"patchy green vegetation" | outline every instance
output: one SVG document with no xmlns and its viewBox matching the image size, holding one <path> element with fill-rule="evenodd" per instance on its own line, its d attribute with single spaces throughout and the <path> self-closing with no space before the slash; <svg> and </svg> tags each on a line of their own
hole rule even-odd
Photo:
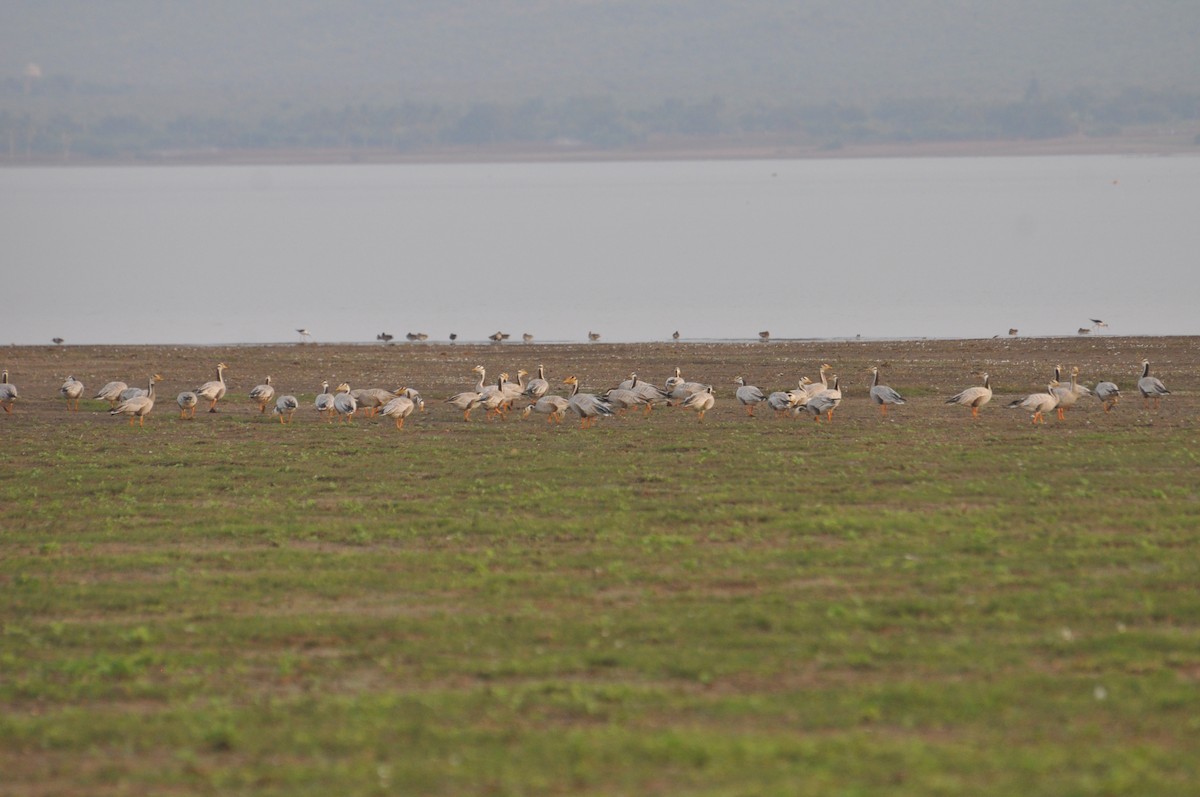
<svg viewBox="0 0 1200 797">
<path fill-rule="evenodd" d="M 1129 399 L 1110 417 L 1091 404 L 1042 429 L 991 404 L 979 422 L 939 401 L 944 389 L 922 375 L 912 401 L 883 422 L 859 392 L 849 393 L 833 424 L 741 417 L 729 397 L 701 424 L 679 410 L 606 421 L 590 432 L 536 421 L 468 424 L 436 402 L 398 434 L 387 421 L 328 426 L 302 416 L 290 428 L 257 416 L 233 392 L 223 414 L 180 423 L 164 406 L 139 430 L 88 407 L 76 417 L 22 385 L 25 404 L 0 421 L 8 463 L 0 473 L 0 768 L 4 794 L 681 794 L 1120 795 L 1200 793 L 1200 692 L 1199 437 L 1191 393 L 1179 389 L 1157 417 Z M 761 352 L 732 346 L 686 371 L 723 377 Z M 234 357 L 221 353 L 240 375 L 262 370 Z M 930 356 L 934 369 L 954 365 L 946 352 Z M 847 346 L 827 357 L 863 355 Z"/>
</svg>

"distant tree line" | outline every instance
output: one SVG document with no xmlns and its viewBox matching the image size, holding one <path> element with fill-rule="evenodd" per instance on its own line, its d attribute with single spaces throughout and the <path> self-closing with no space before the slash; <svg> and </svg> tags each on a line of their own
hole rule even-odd
<svg viewBox="0 0 1200 797">
<path fill-rule="evenodd" d="M 460 105 L 418 101 L 307 109 L 280 104 L 272 111 L 232 113 L 105 113 L 105 97 L 124 98 L 130 90 L 100 87 L 62 77 L 40 81 L 0 80 L 0 157 L 8 160 L 153 158 L 168 153 L 240 150 L 337 149 L 383 150 L 406 154 L 449 147 L 484 148 L 501 146 L 583 148 L 617 150 L 663 139 L 693 139 L 765 136 L 834 148 L 851 144 L 1053 138 L 1075 134 L 1109 136 L 1133 126 L 1178 124 L 1200 120 L 1200 94 L 1130 88 L 1109 97 L 1081 89 L 1055 97 L 1043 96 L 1034 80 L 1019 100 L 893 99 L 869 105 L 833 102 L 816 104 L 759 102 L 749 107 L 717 96 L 701 100 L 669 99 L 641 106 L 629 105 L 609 96 Z M 33 106 L 69 109 L 38 114 L 20 107 Z"/>
</svg>

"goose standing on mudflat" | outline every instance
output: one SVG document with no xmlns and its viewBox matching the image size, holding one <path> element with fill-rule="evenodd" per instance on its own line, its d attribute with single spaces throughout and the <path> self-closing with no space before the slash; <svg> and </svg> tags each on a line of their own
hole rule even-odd
<svg viewBox="0 0 1200 797">
<path fill-rule="evenodd" d="M 350 389 L 349 383 L 345 383 L 340 384 L 337 392 L 334 397 L 334 412 L 348 424 L 352 423 L 354 414 L 357 410 L 357 402 Z"/>
<path fill-rule="evenodd" d="M 599 417 L 613 415 L 613 408 L 609 403 L 593 394 L 579 393 L 579 383 L 577 377 L 572 375 L 563 380 L 563 383 L 572 385 L 572 392 L 568 400 L 568 407 L 574 411 L 581 419 L 581 429 L 591 428 Z"/>
<path fill-rule="evenodd" d="M 198 403 L 198 396 L 193 392 L 189 391 L 185 391 L 178 394 L 177 399 L 177 403 L 180 408 L 180 419 L 194 419 L 195 409 Z"/>
<path fill-rule="evenodd" d="M 479 381 L 474 390 L 460 392 L 449 397 L 445 401 L 463 412 L 464 421 L 470 422 L 470 412 L 479 405 L 483 398 L 484 381 L 485 371 L 482 365 L 477 365 L 473 370 L 478 376 Z"/>
<path fill-rule="evenodd" d="M 569 407 L 569 400 L 560 396 L 550 394 L 543 396 L 523 410 L 522 418 L 526 419 L 534 412 L 547 415 L 547 423 L 561 423 L 565 412 Z"/>
<path fill-rule="evenodd" d="M 380 412 L 384 416 L 394 419 L 397 430 L 402 430 L 406 418 L 413 412 L 416 407 L 416 403 L 406 396 L 398 395 L 382 407 Z"/>
<path fill-rule="evenodd" d="M 217 374 L 217 379 L 205 383 L 194 391 L 200 399 L 210 402 L 208 411 L 211 413 L 216 413 L 216 403 L 225 396 L 227 387 L 223 377 L 224 372 L 228 369 L 228 366 L 222 362 L 216 366 Z"/>
<path fill-rule="evenodd" d="M 1149 399 L 1153 398 L 1155 403 L 1153 408 L 1158 409 L 1161 397 L 1171 393 L 1158 378 L 1150 376 L 1150 360 L 1144 359 L 1142 365 L 1142 375 L 1137 384 L 1138 388 L 1144 398 L 1144 406 L 1148 407 Z"/>
<path fill-rule="evenodd" d="M 1057 381 L 1051 381 L 1045 393 L 1035 393 L 1015 400 L 1006 407 L 1010 409 L 1023 409 L 1032 413 L 1031 423 L 1044 423 L 1044 414 L 1056 408 L 1061 398 L 1061 393 L 1056 393 L 1055 389 L 1061 386 Z"/>
<path fill-rule="evenodd" d="M 1055 376 L 1053 381 L 1054 387 L 1049 391 L 1059 400 L 1055 408 L 1057 417 L 1061 421 L 1065 419 L 1065 411 L 1075 404 L 1080 394 L 1074 389 L 1077 382 L 1078 366 L 1072 370 L 1072 381 L 1069 385 L 1061 383 L 1061 376 L 1062 366 L 1055 366 L 1054 372 Z"/>
<path fill-rule="evenodd" d="M 741 376 L 737 376 L 734 381 L 739 386 L 736 391 L 736 398 L 745 408 L 748 416 L 754 417 L 754 409 L 757 404 L 764 402 L 766 398 L 761 389 L 756 386 L 746 384 L 745 379 Z"/>
<path fill-rule="evenodd" d="M 281 424 L 292 422 L 294 414 L 298 407 L 298 400 L 293 395 L 283 395 L 276 400 L 272 413 L 278 416 Z"/>
<path fill-rule="evenodd" d="M 689 396 L 683 401 L 682 407 L 698 412 L 698 421 L 702 422 L 704 416 L 706 412 L 715 406 L 715 397 L 712 385 L 707 385 L 703 390 L 695 392 Z"/>
<path fill-rule="evenodd" d="M 66 400 L 68 411 L 78 411 L 79 401 L 84 391 L 84 384 L 72 376 L 68 376 L 60 388 L 60 395 Z"/>
<path fill-rule="evenodd" d="M 275 396 L 275 389 L 271 384 L 271 377 L 268 375 L 265 379 L 265 383 L 258 385 L 251 390 L 249 394 L 249 398 L 260 406 L 260 414 L 265 414 L 266 408 Z"/>
<path fill-rule="evenodd" d="M 1103 381 L 1096 384 L 1094 392 L 1098 400 L 1102 402 L 1105 412 L 1108 413 L 1119 402 L 1120 394 L 1119 388 L 1115 383 L 1108 381 Z"/>
<path fill-rule="evenodd" d="M 127 383 L 120 381 L 112 381 L 103 386 L 94 397 L 95 400 L 102 400 L 110 402 L 110 409 L 115 409 L 116 405 L 122 400 L 121 395 L 128 387 Z"/>
<path fill-rule="evenodd" d="M 906 404 L 905 399 L 891 387 L 879 383 L 879 369 L 876 365 L 869 369 L 872 374 L 872 381 L 870 395 L 873 401 L 880 406 L 882 416 L 887 418 L 887 409 L 888 405 Z"/>
<path fill-rule="evenodd" d="M 956 404 L 971 408 L 973 418 L 979 418 L 979 409 L 990 401 L 993 395 L 990 383 L 990 377 L 989 373 L 982 373 L 983 385 L 970 387 L 951 397 L 944 402 L 948 404 Z"/>
<path fill-rule="evenodd" d="M 820 399 L 820 405 L 827 416 L 827 420 L 831 423 L 833 413 L 840 405 L 842 398 L 842 393 L 840 390 L 838 375 L 832 375 L 832 384 L 826 389 L 819 392 L 810 398 L 806 406 L 811 406 L 814 400 Z"/>
<path fill-rule="evenodd" d="M 548 380 L 545 379 L 544 366 L 540 364 L 537 367 L 537 376 L 526 384 L 524 390 L 524 395 L 529 398 L 535 401 L 546 395 L 550 386 Z"/>
<path fill-rule="evenodd" d="M 330 415 L 334 409 L 334 395 L 329 392 L 329 385 L 328 381 L 322 381 L 322 392 L 315 397 L 314 405 L 316 410 L 322 418 L 328 420 Z"/>
<path fill-rule="evenodd" d="M 3 406 L 6 413 L 11 413 L 15 400 L 20 396 L 16 386 L 9 382 L 9 374 L 6 368 L 0 374 L 0 406 Z"/>
<path fill-rule="evenodd" d="M 124 414 L 129 416 L 129 423 L 132 427 L 135 416 L 139 420 L 139 426 L 144 427 L 144 418 L 152 411 L 155 400 L 155 384 L 163 379 L 160 374 L 155 374 L 150 377 L 146 394 L 135 396 L 122 402 L 114 409 L 110 411 L 110 415 Z"/>
</svg>

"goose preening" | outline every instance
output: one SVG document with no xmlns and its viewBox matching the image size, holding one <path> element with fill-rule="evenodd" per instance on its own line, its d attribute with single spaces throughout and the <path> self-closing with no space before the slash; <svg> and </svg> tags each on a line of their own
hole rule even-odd
<svg viewBox="0 0 1200 797">
<path fill-rule="evenodd" d="M 1150 375 L 1150 361 L 1146 358 L 1142 363 L 1142 374 L 1136 385 L 1144 400 L 1144 406 L 1148 406 L 1149 401 L 1152 397 L 1154 401 L 1154 408 L 1158 409 L 1161 397 L 1171 393 L 1159 379 Z"/>
<path fill-rule="evenodd" d="M 198 397 L 193 391 L 185 391 L 178 394 L 177 399 L 177 403 L 180 408 L 180 419 L 194 419 L 195 409 L 198 403 Z"/>
<path fill-rule="evenodd" d="M 702 391 L 708 387 L 706 384 L 686 381 L 682 377 L 680 368 L 676 366 L 674 377 L 669 378 L 666 382 L 666 389 L 667 396 L 671 403 L 686 400 L 689 396 Z"/>
<path fill-rule="evenodd" d="M 62 385 L 59 390 L 60 394 L 66 401 L 68 411 L 78 411 L 79 401 L 84 391 L 84 384 L 72 376 L 68 376 Z"/>
<path fill-rule="evenodd" d="M 289 395 L 283 395 L 276 400 L 273 410 L 273 414 L 278 416 L 281 424 L 292 422 L 293 416 L 298 407 L 298 402 L 295 396 Z"/>
<path fill-rule="evenodd" d="M 581 429 L 587 429 L 594 425 L 599 417 L 613 415 L 614 409 L 609 403 L 593 394 L 579 393 L 579 383 L 577 377 L 572 375 L 563 380 L 564 384 L 572 385 L 572 391 L 568 400 L 568 407 L 574 411 L 581 419 Z"/>
<path fill-rule="evenodd" d="M 736 390 L 736 397 L 741 404 L 745 409 L 748 416 L 754 417 L 754 408 L 760 403 L 766 401 L 766 397 L 760 388 L 756 386 L 746 384 L 745 380 L 741 375 L 735 378 L 734 383 L 739 386 Z"/>
<path fill-rule="evenodd" d="M 322 392 L 316 396 L 314 403 L 315 408 L 320 417 L 328 421 L 332 412 L 334 411 L 334 395 L 329 392 L 329 385 L 328 381 L 322 381 Z"/>
<path fill-rule="evenodd" d="M 115 409 L 116 405 L 122 400 L 121 396 L 123 392 L 128 389 L 127 383 L 120 381 L 112 381 L 103 386 L 94 397 L 95 400 L 102 400 L 110 402 L 110 409 Z"/>
<path fill-rule="evenodd" d="M 993 395 L 990 383 L 990 377 L 989 373 L 982 373 L 982 385 L 970 387 L 951 397 L 944 402 L 948 404 L 956 404 L 971 408 L 973 418 L 979 418 L 979 409 L 990 401 Z"/>
<path fill-rule="evenodd" d="M 682 406 L 698 413 L 698 421 L 702 421 L 706 412 L 714 407 L 716 399 L 711 385 L 706 385 L 704 390 L 695 392 L 690 395 L 683 401 Z"/>
<path fill-rule="evenodd" d="M 547 415 L 547 423 L 562 423 L 565 412 L 569 407 L 569 399 L 555 395 L 546 395 L 541 397 L 535 402 L 524 408 L 521 418 L 526 419 L 534 412 Z"/>
<path fill-rule="evenodd" d="M 405 387 L 395 392 L 397 397 L 405 397 L 413 402 L 417 411 L 421 412 L 425 412 L 425 403 L 418 390 L 409 387 Z"/>
<path fill-rule="evenodd" d="M 160 374 L 154 374 L 149 379 L 148 387 L 144 395 L 138 395 L 123 401 L 110 411 L 110 415 L 117 415 L 121 414 L 129 416 L 129 423 L 132 427 L 135 418 L 137 418 L 140 426 L 144 427 L 144 419 L 152 411 L 155 401 L 155 384 L 163 379 Z"/>
<path fill-rule="evenodd" d="M 225 396 L 227 387 L 223 375 L 229 367 L 222 362 L 216 366 L 217 378 L 202 385 L 194 391 L 200 399 L 210 402 L 208 412 L 213 413 L 217 412 L 215 403 Z"/>
<path fill-rule="evenodd" d="M 16 386 L 9 381 L 9 374 L 6 368 L 0 374 L 0 406 L 3 406 L 5 412 L 11 414 L 15 400 L 19 397 L 19 392 Z"/>
<path fill-rule="evenodd" d="M 406 396 L 398 395 L 384 405 L 380 412 L 384 416 L 394 419 L 397 430 L 402 430 L 406 418 L 413 412 L 417 405 L 414 401 Z"/>
<path fill-rule="evenodd" d="M 271 378 L 268 374 L 263 384 L 258 385 L 251 390 L 249 394 L 249 398 L 260 406 L 260 414 L 265 414 L 266 408 L 275 396 L 275 389 L 271 384 Z"/>
<path fill-rule="evenodd" d="M 897 391 L 890 387 L 879 383 L 879 369 L 876 365 L 868 370 L 872 375 L 872 381 L 870 391 L 870 395 L 873 401 L 880 406 L 882 416 L 887 417 L 887 406 L 905 404 L 905 400 Z"/>
<path fill-rule="evenodd" d="M 1120 394 L 1119 388 L 1115 383 L 1108 381 L 1103 381 L 1096 384 L 1093 392 L 1097 398 L 1102 402 L 1106 414 L 1119 402 Z"/>
</svg>

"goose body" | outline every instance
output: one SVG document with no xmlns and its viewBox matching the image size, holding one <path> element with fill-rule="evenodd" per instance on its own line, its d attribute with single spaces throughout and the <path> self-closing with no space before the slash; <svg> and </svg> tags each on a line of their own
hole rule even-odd
<svg viewBox="0 0 1200 797">
<path fill-rule="evenodd" d="M 1061 387 L 1057 381 L 1051 381 L 1048 386 L 1046 392 L 1031 394 L 1013 401 L 1007 407 L 1011 409 L 1023 409 L 1032 413 L 1031 423 L 1044 423 L 1044 414 L 1055 409 L 1060 401 L 1060 394 L 1055 392 L 1055 388 Z"/>
<path fill-rule="evenodd" d="M 336 414 L 348 424 L 352 423 L 353 417 L 357 409 L 357 402 L 353 395 L 348 383 L 342 383 L 338 391 L 334 396 L 333 407 Z M 345 390 L 341 390 L 344 386 Z"/>
<path fill-rule="evenodd" d="M 225 396 L 227 387 L 222 374 L 229 368 L 223 363 L 218 363 L 216 368 L 217 378 L 202 385 L 194 391 L 200 399 L 210 402 L 208 412 L 216 413 L 216 403 Z"/>
<path fill-rule="evenodd" d="M 72 376 L 68 376 L 62 385 L 59 390 L 60 394 L 67 402 L 67 407 L 69 411 L 78 411 L 78 407 L 79 401 L 84 391 L 84 384 Z"/>
<path fill-rule="evenodd" d="M 177 399 L 177 403 L 180 408 L 180 419 L 187 419 L 194 418 L 195 413 L 195 409 L 198 403 L 198 397 L 193 391 L 185 391 L 178 394 Z"/>
<path fill-rule="evenodd" d="M 351 391 L 359 409 L 364 410 L 368 417 L 374 417 L 381 407 L 396 397 L 397 393 L 378 388 L 364 388 Z"/>
<path fill-rule="evenodd" d="M 972 417 L 978 418 L 980 408 L 988 403 L 991 399 L 993 394 L 990 384 L 990 375 L 985 372 L 982 376 L 982 385 L 970 387 L 947 399 L 945 404 L 956 404 L 971 408 Z"/>
<path fill-rule="evenodd" d="M 1056 366 L 1054 370 L 1054 382 L 1056 386 L 1049 391 L 1059 400 L 1055 408 L 1058 420 L 1065 420 L 1065 411 L 1071 408 L 1082 394 L 1078 390 L 1077 376 L 1079 371 L 1078 367 L 1073 367 L 1071 374 L 1071 384 L 1061 384 L 1061 366 Z"/>
<path fill-rule="evenodd" d="M 397 396 L 385 404 L 381 410 L 381 414 L 394 420 L 397 430 L 401 430 L 407 417 L 412 414 L 416 406 L 416 402 L 405 396 Z"/>
<path fill-rule="evenodd" d="M 121 395 L 128 387 L 127 383 L 120 381 L 112 381 L 103 386 L 94 397 L 95 400 L 102 400 L 110 402 L 110 408 L 115 408 L 116 404 L 121 401 Z"/>
<path fill-rule="evenodd" d="M 329 385 L 328 381 L 322 381 L 322 392 L 316 396 L 314 403 L 314 407 L 321 417 L 326 418 L 334 411 L 334 395 L 329 392 Z"/>
<path fill-rule="evenodd" d="M 593 394 L 579 393 L 579 384 L 576 376 L 568 376 L 563 383 L 572 385 L 572 392 L 568 400 L 568 408 L 574 411 L 581 419 L 581 428 L 589 428 L 593 426 L 597 419 L 604 416 L 611 416 L 614 412 L 612 406 L 606 401 Z"/>
<path fill-rule="evenodd" d="M 682 406 L 698 413 L 698 421 L 702 421 L 706 412 L 714 407 L 716 399 L 711 385 L 706 385 L 704 389 L 691 394 L 684 400 Z"/>
<path fill-rule="evenodd" d="M 1148 359 L 1142 362 L 1142 377 L 1137 381 L 1137 386 L 1144 399 L 1144 405 L 1148 405 L 1150 399 L 1154 400 L 1156 410 L 1162 397 L 1171 393 L 1159 379 L 1150 375 L 1150 363 Z"/>
<path fill-rule="evenodd" d="M 806 407 L 811 409 L 814 401 L 818 401 L 819 406 L 822 408 L 819 412 L 823 412 L 827 415 L 827 420 L 831 422 L 833 413 L 840 405 L 842 399 L 842 395 L 839 385 L 839 377 L 835 374 L 832 378 L 832 384 L 826 389 L 821 391 L 810 397 Z"/>
<path fill-rule="evenodd" d="M 1098 400 L 1102 402 L 1105 412 L 1110 412 L 1113 407 L 1118 403 L 1120 396 L 1120 391 L 1118 387 L 1115 383 L 1108 381 L 1103 381 L 1096 384 L 1094 389 L 1094 393 Z"/>
<path fill-rule="evenodd" d="M 873 401 L 880 406 L 882 416 L 887 417 L 887 406 L 892 405 L 906 404 L 905 400 L 897 391 L 890 387 L 879 383 L 879 370 L 877 366 L 870 369 L 873 376 L 870 394 Z"/>
<path fill-rule="evenodd" d="M 9 375 L 6 368 L 0 374 L 0 406 L 3 406 L 6 413 L 11 413 L 15 401 L 19 396 L 19 392 L 16 386 L 9 381 Z"/>
<path fill-rule="evenodd" d="M 564 415 L 569 406 L 569 399 L 555 395 L 546 395 L 526 407 L 523 412 L 522 417 L 527 418 L 534 412 L 547 415 L 547 423 L 561 423 Z"/>
<path fill-rule="evenodd" d="M 129 424 L 132 425 L 135 418 L 137 418 L 140 426 L 144 426 L 144 419 L 152 411 L 155 401 L 155 383 L 162 380 L 161 375 L 156 374 L 150 377 L 148 386 L 145 395 L 134 396 L 120 403 L 110 411 L 111 416 L 121 414 L 129 416 Z"/>
<path fill-rule="evenodd" d="M 546 395 L 550 386 L 548 380 L 545 379 L 544 366 L 539 364 L 537 370 L 537 376 L 526 383 L 524 390 L 524 395 L 529 398 L 535 401 Z"/>
<path fill-rule="evenodd" d="M 740 386 L 736 389 L 736 397 L 741 405 L 745 407 L 747 415 L 753 417 L 755 406 L 765 401 L 767 397 L 763 393 L 761 389 L 756 386 L 751 385 L 747 385 L 743 377 L 739 376 L 734 379 L 734 383 Z"/>
<path fill-rule="evenodd" d="M 293 416 L 298 407 L 298 401 L 295 396 L 289 395 L 284 395 L 276 399 L 273 409 L 273 414 L 278 416 L 281 424 L 292 422 Z"/>
<path fill-rule="evenodd" d="M 249 398 L 260 406 L 260 414 L 265 413 L 266 408 L 275 396 L 275 389 L 271 384 L 271 378 L 268 374 L 263 384 L 258 385 L 251 390 L 249 394 Z"/>
</svg>

